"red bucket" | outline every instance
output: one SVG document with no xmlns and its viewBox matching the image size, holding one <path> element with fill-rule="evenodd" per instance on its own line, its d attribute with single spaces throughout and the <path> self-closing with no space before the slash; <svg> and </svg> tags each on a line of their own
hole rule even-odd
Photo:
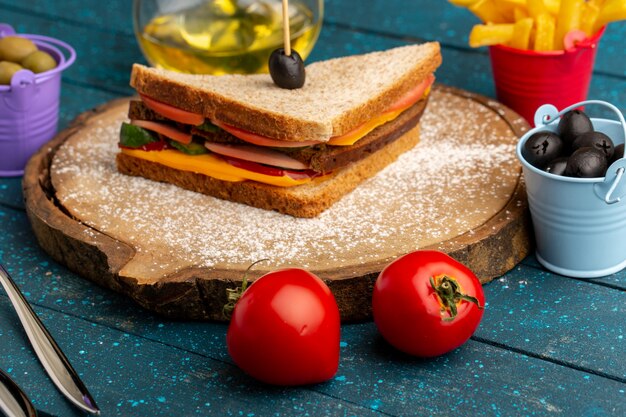
<svg viewBox="0 0 626 417">
<path fill-rule="evenodd" d="M 598 42 L 604 32 L 604 27 L 592 37 L 577 43 L 573 48 L 560 51 L 551 51 L 541 52 L 517 49 L 500 45 L 490 46 L 490 55 L 497 96 L 498 100 L 514 110 L 532 124 L 535 112 L 541 105 L 548 103 L 560 108 L 564 108 L 574 103 L 586 100 L 593 69 Z"/>
</svg>

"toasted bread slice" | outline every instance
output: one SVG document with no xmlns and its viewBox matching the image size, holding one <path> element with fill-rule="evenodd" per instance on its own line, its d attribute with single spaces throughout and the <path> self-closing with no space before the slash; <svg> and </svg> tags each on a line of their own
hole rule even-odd
<svg viewBox="0 0 626 417">
<path fill-rule="evenodd" d="M 292 90 L 282 89 L 275 85 L 268 74 L 246 75 L 225 75 L 219 76 L 183 74 L 134 64 L 131 76 L 131 85 L 140 93 L 176 107 L 205 116 L 267 137 L 289 141 L 327 141 L 330 137 L 344 134 L 378 115 L 429 75 L 441 64 L 440 46 L 437 42 L 405 46 L 367 54 L 344 57 L 312 63 L 306 67 L 306 82 L 303 88 Z"/>
</svg>

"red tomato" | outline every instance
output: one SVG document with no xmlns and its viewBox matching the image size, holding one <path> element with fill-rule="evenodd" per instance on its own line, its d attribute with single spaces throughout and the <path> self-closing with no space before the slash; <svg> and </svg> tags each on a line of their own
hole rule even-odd
<svg viewBox="0 0 626 417">
<path fill-rule="evenodd" d="M 481 284 L 472 271 L 443 252 L 422 250 L 410 253 L 399 258 L 390 264 L 380 273 L 373 290 L 373 317 L 380 333 L 392 345 L 403 352 L 420 357 L 434 357 L 450 351 L 465 343 L 477 328 L 482 318 L 484 305 L 484 296 Z"/>
<path fill-rule="evenodd" d="M 259 278 L 244 292 L 234 308 L 227 334 L 227 345 L 230 356 L 241 369 L 252 377 L 267 383 L 277 385 L 300 385 L 317 383 L 330 379 L 337 371 L 339 362 L 340 326 L 339 311 L 333 295 L 323 281 L 308 271 L 294 268 L 271 272 Z"/>
</svg>

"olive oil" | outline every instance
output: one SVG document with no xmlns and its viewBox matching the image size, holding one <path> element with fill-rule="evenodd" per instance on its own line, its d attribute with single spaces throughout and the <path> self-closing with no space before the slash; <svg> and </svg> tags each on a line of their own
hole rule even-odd
<svg viewBox="0 0 626 417">
<path fill-rule="evenodd" d="M 267 72 L 268 59 L 273 50 L 283 46 L 283 25 L 281 4 L 280 0 L 214 0 L 204 2 L 198 6 L 182 10 L 172 14 L 166 14 L 154 17 L 137 36 L 144 53 L 150 63 L 157 67 L 190 73 L 219 75 L 237 73 L 254 73 Z M 299 0 L 292 0 L 289 5 L 291 46 L 305 59 L 312 49 L 321 29 L 321 19 L 314 20 L 314 12 Z"/>
</svg>

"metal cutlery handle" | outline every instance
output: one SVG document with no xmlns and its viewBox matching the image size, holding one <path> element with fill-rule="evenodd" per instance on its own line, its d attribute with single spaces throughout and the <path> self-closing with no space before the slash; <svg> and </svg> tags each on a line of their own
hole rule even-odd
<svg viewBox="0 0 626 417">
<path fill-rule="evenodd" d="M 27 396 L 17 384 L 4 371 L 0 370 L 0 411 L 4 413 L 7 417 L 37 417 L 37 412 Z"/>
<path fill-rule="evenodd" d="M 31 343 L 39 359 L 57 388 L 75 405 L 85 411 L 96 414 L 100 414 L 100 410 L 96 405 L 94 400 L 64 354 L 24 297 L 4 267 L 0 263 L 0 281 L 13 305 Z"/>
</svg>

